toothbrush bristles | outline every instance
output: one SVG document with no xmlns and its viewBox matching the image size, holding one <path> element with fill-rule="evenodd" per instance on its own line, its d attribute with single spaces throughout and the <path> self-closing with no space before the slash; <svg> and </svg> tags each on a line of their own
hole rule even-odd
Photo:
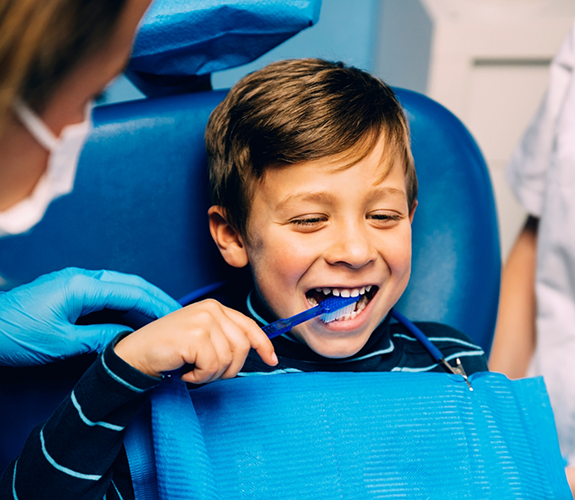
<svg viewBox="0 0 575 500">
<path fill-rule="evenodd" d="M 328 323 L 349 315 L 355 311 L 356 304 L 355 302 L 342 308 L 332 312 L 324 314 L 321 317 L 322 321 Z"/>
</svg>

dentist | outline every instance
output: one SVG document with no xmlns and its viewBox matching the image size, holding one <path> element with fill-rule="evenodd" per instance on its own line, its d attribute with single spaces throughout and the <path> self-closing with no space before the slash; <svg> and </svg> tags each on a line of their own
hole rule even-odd
<svg viewBox="0 0 575 500">
<path fill-rule="evenodd" d="M 90 112 L 93 99 L 103 91 L 108 83 L 122 72 L 129 58 L 137 26 L 152 0 L 0 0 L 0 150 L 0 237 L 25 233 L 41 220 L 50 202 L 72 191 L 79 156 L 91 127 Z M 82 326 L 74 324 L 80 316 L 103 309 L 136 310 L 152 318 L 159 318 L 179 308 L 174 300 L 141 278 L 110 271 L 92 271 L 70 268 L 38 278 L 31 283 L 0 294 L 0 365 L 25 366 L 46 363 L 102 348 L 127 327 L 115 324 Z"/>
</svg>

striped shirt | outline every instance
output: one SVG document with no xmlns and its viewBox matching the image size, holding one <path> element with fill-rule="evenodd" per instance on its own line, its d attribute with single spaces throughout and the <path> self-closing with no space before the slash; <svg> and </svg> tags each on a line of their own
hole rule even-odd
<svg viewBox="0 0 575 500">
<path fill-rule="evenodd" d="M 112 343 L 86 372 L 69 395 L 48 420 L 35 428 L 28 438 L 20 456 L 8 466 L 0 481 L 0 499 L 34 500 L 51 499 L 65 500 L 98 499 L 114 500 L 134 498 L 123 442 L 126 427 L 139 412 L 146 399 L 148 391 L 159 384 L 159 379 L 143 374 L 126 363 L 116 355 Z"/>
<path fill-rule="evenodd" d="M 11 463 L 0 480 L 0 498 L 19 500 L 59 499 L 133 500 L 134 496 L 128 464 L 123 444 L 125 429 L 142 408 L 149 390 L 158 385 L 159 379 L 147 376 L 127 364 L 115 354 L 113 347 L 115 343 L 110 345 L 84 375 L 74 389 L 49 420 L 35 428 L 29 437 L 20 457 Z M 239 376 L 267 375 L 281 373 L 320 371 L 419 371 L 443 371 L 426 350 L 402 325 L 391 322 L 389 314 L 373 333 L 364 348 L 354 356 L 344 359 L 330 359 L 322 357 L 290 336 L 285 335 L 272 340 L 280 363 L 274 367 L 267 366 L 252 349 Z M 444 325 L 433 323 L 417 323 L 449 361 L 459 356 L 468 375 L 488 369 L 483 351 L 460 332 Z M 262 325 L 274 319 L 266 308 L 255 299 L 243 303 L 242 310 Z"/>
</svg>

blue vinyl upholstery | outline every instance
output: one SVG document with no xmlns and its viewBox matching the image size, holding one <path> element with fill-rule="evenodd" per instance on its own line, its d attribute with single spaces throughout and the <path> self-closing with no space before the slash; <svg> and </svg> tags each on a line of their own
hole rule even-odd
<svg viewBox="0 0 575 500">
<path fill-rule="evenodd" d="M 93 269 L 106 268 L 140 275 L 178 298 L 195 289 L 228 277 L 229 273 L 209 235 L 206 213 L 209 205 L 203 133 L 209 114 L 225 95 L 222 90 L 144 100 L 96 108 L 94 112 L 95 129 L 82 155 L 73 194 L 52 203 L 43 221 L 28 234 L 0 240 L 0 275 L 12 286 L 30 281 L 40 275 L 69 266 Z M 488 352 L 495 324 L 500 274 L 499 242 L 494 202 L 486 166 L 474 141 L 461 123 L 447 110 L 424 96 L 405 90 L 396 91 L 406 109 L 412 130 L 412 144 L 420 185 L 419 202 L 413 226 L 413 267 L 411 281 L 397 308 L 411 319 L 442 322 L 464 331 Z M 18 453 L 26 436 L 34 424 L 47 417 L 72 386 L 82 369 L 82 361 L 74 360 L 44 367 L 19 369 L 0 368 L 0 401 L 10 412 L 0 412 L 0 469 Z"/>
<path fill-rule="evenodd" d="M 413 321 L 435 321 L 447 324 L 464 332 L 488 353 L 494 332 L 498 303 L 501 265 L 497 219 L 489 175 L 483 157 L 471 135 L 456 117 L 437 103 L 417 93 L 398 89 L 397 93 L 407 113 L 412 133 L 412 147 L 419 184 L 418 204 L 413 224 L 413 242 L 412 275 L 409 285 L 396 308 Z"/>
</svg>

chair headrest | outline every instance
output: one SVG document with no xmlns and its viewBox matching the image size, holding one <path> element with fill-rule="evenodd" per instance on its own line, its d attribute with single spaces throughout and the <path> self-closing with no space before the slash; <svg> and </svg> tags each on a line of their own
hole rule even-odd
<svg viewBox="0 0 575 500">
<path fill-rule="evenodd" d="M 189 92 L 195 85 L 201 88 L 205 84 L 206 74 L 249 63 L 304 29 L 318 22 L 321 0 L 293 1 L 275 0 L 263 2 L 251 0 L 197 0 L 190 2 L 167 0 L 156 0 L 146 16 L 137 36 L 127 76 L 147 95 Z"/>
</svg>

